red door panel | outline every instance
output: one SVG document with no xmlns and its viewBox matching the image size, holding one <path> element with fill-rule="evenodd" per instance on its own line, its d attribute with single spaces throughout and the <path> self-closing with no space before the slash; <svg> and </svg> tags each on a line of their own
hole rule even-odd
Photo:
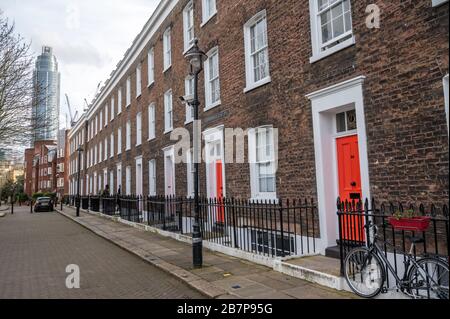
<svg viewBox="0 0 450 319">
<path fill-rule="evenodd" d="M 341 201 L 358 202 L 362 197 L 360 167 L 358 143 L 358 139 L 357 135 L 340 138 L 336 140 L 337 146 L 338 173 L 339 187 L 339 194 Z M 345 239 L 357 241 L 364 241 L 364 233 L 362 229 L 363 222 L 362 217 L 356 216 L 344 216 L 341 226 L 343 235 Z"/>
<path fill-rule="evenodd" d="M 222 203 L 223 199 L 223 173 L 222 168 L 223 170 L 223 165 L 221 161 L 220 160 L 216 162 L 216 191 L 218 203 L 217 214 L 217 221 L 221 223 L 225 222 L 224 221 L 224 207 Z"/>
</svg>

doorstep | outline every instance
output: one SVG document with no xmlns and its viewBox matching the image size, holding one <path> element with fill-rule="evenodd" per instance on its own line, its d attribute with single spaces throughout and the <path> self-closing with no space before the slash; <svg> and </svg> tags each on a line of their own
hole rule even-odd
<svg viewBox="0 0 450 319">
<path fill-rule="evenodd" d="M 320 255 L 303 257 L 280 261 L 274 266 L 274 269 L 282 273 L 301 279 L 327 287 L 342 291 L 342 290 L 351 291 L 344 279 L 340 274 L 340 260 Z"/>
</svg>

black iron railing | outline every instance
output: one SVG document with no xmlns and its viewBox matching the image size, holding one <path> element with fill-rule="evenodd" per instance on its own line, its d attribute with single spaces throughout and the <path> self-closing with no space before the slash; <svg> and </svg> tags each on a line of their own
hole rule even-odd
<svg viewBox="0 0 450 319">
<path fill-rule="evenodd" d="M 231 198 L 215 199 L 201 197 L 200 202 L 199 220 L 204 240 L 218 244 L 250 252 L 272 257 L 311 254 L 316 252 L 316 240 L 319 236 L 317 208 L 313 200 L 275 201 L 268 200 L 262 201 L 254 201 Z M 169 231 L 176 232 L 191 236 L 193 231 L 194 215 L 194 200 L 190 198 L 162 197 L 149 197 L 144 200 L 145 218 L 148 225 Z"/>
<path fill-rule="evenodd" d="M 199 220 L 203 239 L 212 243 L 270 257 L 298 256 L 315 253 L 319 234 L 317 207 L 313 200 L 272 200 L 256 201 L 231 198 L 216 199 L 201 197 L 199 208 Z M 161 196 L 150 197 L 134 196 L 88 196 L 82 198 L 82 204 L 88 204 L 89 210 L 99 212 L 108 215 L 118 215 L 123 219 L 131 222 L 142 223 L 167 231 L 192 236 L 194 220 L 194 199 L 185 197 Z"/>
<path fill-rule="evenodd" d="M 417 205 L 411 204 L 406 206 L 401 203 L 382 203 L 378 205 L 375 200 L 344 202 L 338 199 L 337 204 L 337 212 L 339 224 L 339 240 L 341 268 L 343 274 L 344 260 L 348 252 L 353 248 L 359 246 L 365 246 L 369 244 L 371 239 L 371 235 L 365 226 L 367 221 L 371 221 L 379 227 L 378 236 L 384 250 L 385 256 L 391 260 L 398 275 L 402 276 L 403 262 L 405 259 L 405 252 L 409 250 L 411 243 L 411 238 L 419 236 L 424 239 L 423 244 L 417 244 L 414 253 L 414 257 L 427 256 L 439 256 L 447 261 L 450 254 L 449 247 L 449 217 L 448 206 L 445 204 L 441 205 L 431 204 L 427 206 L 422 204 Z M 430 226 L 426 231 L 420 232 L 401 230 L 395 230 L 390 224 L 388 219 L 395 214 L 404 213 L 408 210 L 408 214 L 422 216 L 431 216 L 431 221 Z"/>
</svg>

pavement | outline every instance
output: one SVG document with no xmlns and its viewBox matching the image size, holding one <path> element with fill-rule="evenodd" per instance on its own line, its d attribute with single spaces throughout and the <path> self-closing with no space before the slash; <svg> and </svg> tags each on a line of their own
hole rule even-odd
<svg viewBox="0 0 450 319">
<path fill-rule="evenodd" d="M 54 299 L 58 298 L 69 299 L 157 299 L 194 299 L 205 298 L 202 294 L 175 277 L 144 261 L 135 255 L 127 252 L 56 212 L 31 214 L 27 206 L 14 206 L 14 216 L 9 213 L 0 219 L 0 299 Z M 80 270 L 80 289 L 67 289 L 66 284 L 66 267 L 70 264 L 77 264 Z"/>
<path fill-rule="evenodd" d="M 75 217 L 75 209 L 66 206 L 60 213 L 72 220 L 127 251 L 139 257 L 152 265 L 181 280 L 207 297 L 221 299 L 353 299 L 357 296 L 347 292 L 334 290 L 277 272 L 270 268 L 252 263 L 248 261 L 204 249 L 203 253 L 204 267 L 195 270 L 192 265 L 192 248 L 190 244 L 185 243 L 150 232 L 123 224 L 110 219 L 81 211 L 80 217 Z"/>
</svg>

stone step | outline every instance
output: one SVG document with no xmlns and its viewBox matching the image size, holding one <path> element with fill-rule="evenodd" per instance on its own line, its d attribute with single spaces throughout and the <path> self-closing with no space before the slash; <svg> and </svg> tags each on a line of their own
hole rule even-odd
<svg viewBox="0 0 450 319">
<path fill-rule="evenodd" d="M 316 256 L 304 257 L 281 261 L 276 266 L 276 270 L 288 275 L 327 287 L 339 290 L 351 291 L 347 285 L 344 278 L 340 274 L 340 263 L 339 259 L 318 255 Z"/>
<path fill-rule="evenodd" d="M 339 259 L 340 259 L 340 246 L 332 246 L 334 247 L 330 247 L 326 248 L 325 252 L 325 256 L 330 258 Z"/>
</svg>

